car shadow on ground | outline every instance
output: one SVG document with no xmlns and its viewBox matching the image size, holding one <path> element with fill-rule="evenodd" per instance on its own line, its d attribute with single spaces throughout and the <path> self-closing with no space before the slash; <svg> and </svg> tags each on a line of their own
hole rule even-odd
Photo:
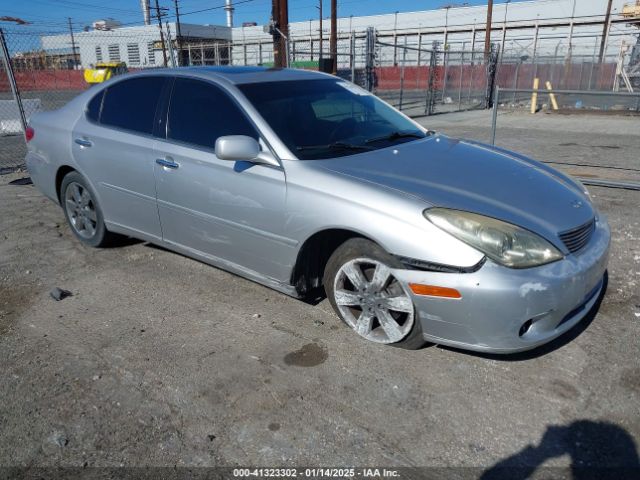
<svg viewBox="0 0 640 480">
<path fill-rule="evenodd" d="M 130 246 L 145 243 L 143 240 L 138 239 L 121 235 L 116 236 L 109 244 L 101 248 L 113 249 L 118 248 Z"/>
<path fill-rule="evenodd" d="M 560 336 L 548 343 L 534 349 L 520 353 L 510 354 L 495 354 L 469 351 L 443 345 L 439 345 L 439 348 L 449 350 L 483 358 L 502 361 L 524 361 L 543 356 L 560 348 L 573 341 L 587 329 L 596 317 L 608 287 L 608 272 L 605 272 L 602 289 L 596 302 L 586 316 L 577 324 L 572 328 Z"/>
<path fill-rule="evenodd" d="M 317 305 L 327 298 L 323 286 L 312 289 L 303 296 L 295 299 L 312 306 Z M 196 262 L 200 262 L 198 260 L 160 245 L 147 242 L 146 241 L 145 246 L 154 249 L 181 256 Z M 243 280 L 265 286 L 261 284 L 245 277 L 240 276 L 233 272 L 215 266 L 211 266 L 211 268 L 216 268 L 243 279 Z M 273 294 L 287 295 L 272 289 Z M 204 261 L 200 263 L 206 264 Z M 130 240 L 135 241 L 135 238 Z"/>
<path fill-rule="evenodd" d="M 631 435 L 623 428 L 612 423 L 587 420 L 578 420 L 566 426 L 556 425 L 549 425 L 538 445 L 528 445 L 518 452 L 498 462 L 484 471 L 479 480 L 514 479 L 526 479 L 534 476 L 538 478 L 571 478 L 575 480 L 591 480 L 607 478 L 626 479 L 640 479 L 640 465 L 636 444 Z M 540 467 L 547 461 L 567 454 L 571 462 L 569 469 L 571 475 L 567 475 L 567 469 L 560 467 Z"/>
</svg>

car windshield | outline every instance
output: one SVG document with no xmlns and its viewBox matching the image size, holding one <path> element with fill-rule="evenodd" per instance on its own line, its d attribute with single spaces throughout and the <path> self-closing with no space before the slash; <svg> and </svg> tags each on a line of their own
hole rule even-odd
<svg viewBox="0 0 640 480">
<path fill-rule="evenodd" d="M 240 89 L 251 102 L 280 138 L 299 159 L 308 160 L 323 159 L 356 154 L 422 138 L 427 135 L 415 124 L 365 90 L 347 81 L 330 79 L 272 82 L 239 85 Z"/>
</svg>

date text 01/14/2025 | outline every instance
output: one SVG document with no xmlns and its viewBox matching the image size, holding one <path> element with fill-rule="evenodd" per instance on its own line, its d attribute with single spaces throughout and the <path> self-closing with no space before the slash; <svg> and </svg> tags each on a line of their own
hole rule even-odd
<svg viewBox="0 0 640 480">
<path fill-rule="evenodd" d="M 400 478 L 398 470 L 382 468 L 325 468 L 319 467 L 317 468 L 238 468 L 233 470 L 233 476 L 237 478 L 248 477 L 292 478 L 353 478 L 357 477 L 370 478 Z"/>
</svg>

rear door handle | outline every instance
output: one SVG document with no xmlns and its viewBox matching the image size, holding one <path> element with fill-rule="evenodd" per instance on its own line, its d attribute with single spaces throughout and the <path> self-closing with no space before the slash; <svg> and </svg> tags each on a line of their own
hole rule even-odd
<svg viewBox="0 0 640 480">
<path fill-rule="evenodd" d="M 74 142 L 82 147 L 90 147 L 94 144 L 89 140 L 81 138 L 76 138 Z"/>
<path fill-rule="evenodd" d="M 163 158 L 159 158 L 155 160 L 157 164 L 167 168 L 173 169 L 177 169 L 179 166 L 179 164 L 170 159 L 166 158 L 162 159 Z"/>
</svg>

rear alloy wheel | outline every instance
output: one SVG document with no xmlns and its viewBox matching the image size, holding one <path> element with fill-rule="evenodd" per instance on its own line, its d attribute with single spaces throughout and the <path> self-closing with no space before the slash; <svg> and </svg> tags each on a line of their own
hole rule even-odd
<svg viewBox="0 0 640 480">
<path fill-rule="evenodd" d="M 61 203 L 67 220 L 75 236 L 87 245 L 95 247 L 105 247 L 114 240 L 117 236 L 107 231 L 103 219 L 102 213 L 95 195 L 84 178 L 78 172 L 70 172 L 63 179 L 60 191 Z"/>
<path fill-rule="evenodd" d="M 65 207 L 68 214 L 69 222 L 76 234 L 85 239 L 90 239 L 95 236 L 97 228 L 97 215 L 93 198 L 87 188 L 76 182 L 70 182 L 65 191 Z"/>
<path fill-rule="evenodd" d="M 343 321 L 362 337 L 375 343 L 388 344 L 411 349 L 418 348 L 424 344 L 422 333 L 411 297 L 392 272 L 392 268 L 402 268 L 400 263 L 374 243 L 364 239 L 357 238 L 345 242 L 330 258 L 325 273 L 325 288 L 330 301 L 335 310 Z"/>
</svg>

